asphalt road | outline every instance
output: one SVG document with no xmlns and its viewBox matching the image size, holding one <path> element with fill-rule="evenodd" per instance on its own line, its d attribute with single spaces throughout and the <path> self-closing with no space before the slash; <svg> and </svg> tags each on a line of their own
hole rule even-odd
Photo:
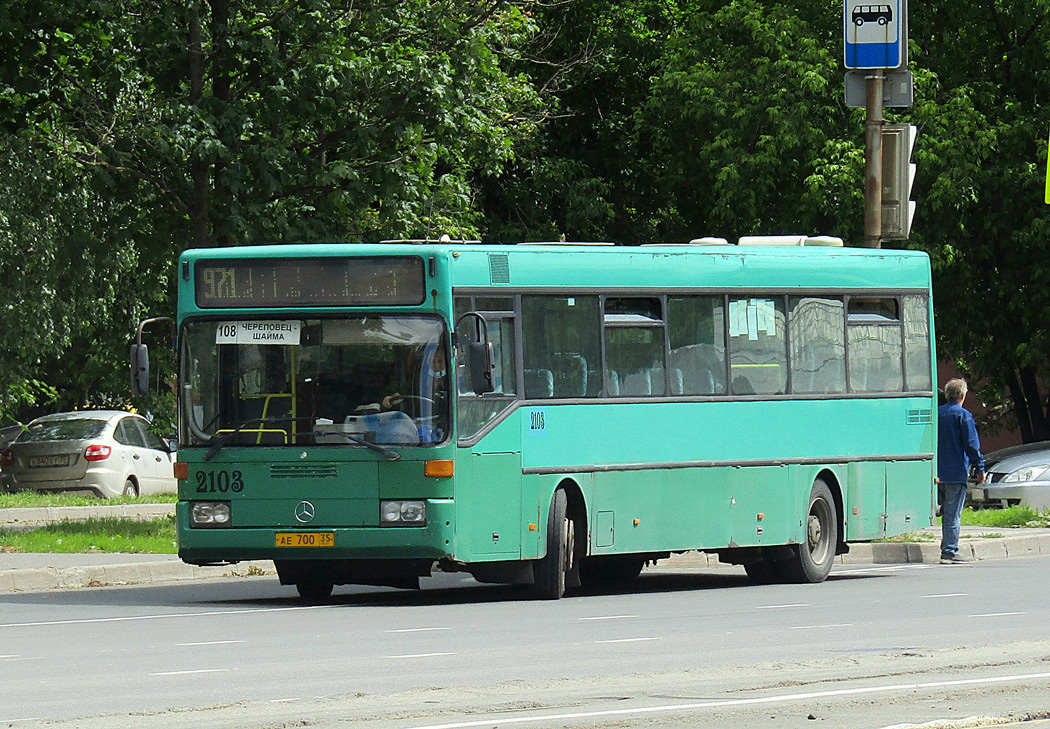
<svg viewBox="0 0 1050 729">
<path fill-rule="evenodd" d="M 419 592 L 339 587 L 332 604 L 305 607 L 272 577 L 0 595 L 0 726 L 47 726 L 86 729 L 173 727 L 375 727 L 405 729 L 468 727 L 877 727 L 951 720 L 942 726 L 991 726 L 985 715 L 1004 722 L 1050 713 L 1050 555 L 965 565 L 839 566 L 824 585 L 753 586 L 737 568 L 650 569 L 628 590 L 591 593 L 554 602 L 532 601 L 510 587 L 480 585 L 460 575 L 438 575 Z"/>
</svg>

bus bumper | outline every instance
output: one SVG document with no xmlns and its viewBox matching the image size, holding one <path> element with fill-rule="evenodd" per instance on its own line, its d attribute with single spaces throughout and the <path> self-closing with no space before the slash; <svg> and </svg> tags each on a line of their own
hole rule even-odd
<svg viewBox="0 0 1050 729">
<path fill-rule="evenodd" d="M 190 528 L 188 502 L 179 502 L 176 511 L 178 527 L 178 555 L 184 562 L 197 565 L 231 563 L 249 560 L 309 560 L 314 561 L 337 560 L 436 560 L 454 557 L 453 534 L 453 503 L 448 500 L 427 500 L 427 524 L 423 526 L 372 526 L 350 527 L 315 525 Z M 279 534 L 332 535 L 330 546 L 279 546 Z"/>
</svg>

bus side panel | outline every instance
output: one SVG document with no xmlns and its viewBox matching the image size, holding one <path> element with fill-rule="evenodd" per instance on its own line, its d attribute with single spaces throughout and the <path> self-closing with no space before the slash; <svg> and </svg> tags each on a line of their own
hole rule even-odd
<svg viewBox="0 0 1050 729">
<path fill-rule="evenodd" d="M 932 489 L 924 491 L 914 488 L 915 483 L 933 483 L 933 474 L 930 462 L 891 462 L 886 465 L 886 485 L 887 499 L 886 536 L 892 536 L 930 526 L 933 520 L 930 516 L 930 495 Z"/>
<path fill-rule="evenodd" d="M 883 538 L 886 534 L 885 516 L 886 512 L 886 464 L 882 462 L 857 462 L 849 464 L 845 500 L 846 541 L 851 541 Z"/>
</svg>

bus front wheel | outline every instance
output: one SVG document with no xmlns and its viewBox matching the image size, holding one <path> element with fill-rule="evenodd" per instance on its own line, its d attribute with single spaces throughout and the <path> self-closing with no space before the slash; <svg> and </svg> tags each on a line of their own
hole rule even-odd
<svg viewBox="0 0 1050 729">
<path fill-rule="evenodd" d="M 564 595 L 567 575 L 574 569 L 575 545 L 575 532 L 573 520 L 569 518 L 566 491 L 560 488 L 554 493 L 547 521 L 547 545 L 546 556 L 533 563 L 533 594 L 540 599 L 559 599 Z"/>
<path fill-rule="evenodd" d="M 820 478 L 814 481 L 809 500 L 809 507 L 805 524 L 805 538 L 803 542 L 792 547 L 793 556 L 786 564 L 785 575 L 789 581 L 815 583 L 824 581 L 830 572 L 833 563 L 838 536 L 838 518 L 834 500 L 828 485 Z"/>
<path fill-rule="evenodd" d="M 306 579 L 296 583 L 297 592 L 302 600 L 311 603 L 317 603 L 328 599 L 332 594 L 334 586 L 332 582 L 319 579 Z"/>
</svg>

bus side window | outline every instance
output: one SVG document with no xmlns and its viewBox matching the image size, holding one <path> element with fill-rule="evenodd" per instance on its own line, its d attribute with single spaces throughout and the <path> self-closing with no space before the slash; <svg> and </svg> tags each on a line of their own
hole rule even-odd
<svg viewBox="0 0 1050 729">
<path fill-rule="evenodd" d="M 903 390 L 902 331 L 897 299 L 893 297 L 870 298 L 864 297 L 850 297 L 847 304 L 848 318 L 849 387 L 851 392 L 899 392 Z"/>
<path fill-rule="evenodd" d="M 726 383 L 724 297 L 704 296 L 668 297 L 668 328 L 670 341 L 671 395 L 725 395 L 727 390 Z"/>
<path fill-rule="evenodd" d="M 787 389 L 787 367 L 786 322 L 783 297 L 768 298 L 760 297 L 739 297 L 730 299 L 729 310 L 730 350 L 730 366 L 732 374 L 732 389 L 734 394 L 784 394 Z"/>
<path fill-rule="evenodd" d="M 525 372 L 551 371 L 553 380 L 553 392 L 549 395 L 545 380 L 541 382 L 526 374 L 524 394 L 527 398 L 549 397 L 562 398 L 597 397 L 601 395 L 601 362 L 599 300 L 597 296 L 565 296 L 527 295 L 522 297 L 523 360 Z"/>
</svg>

